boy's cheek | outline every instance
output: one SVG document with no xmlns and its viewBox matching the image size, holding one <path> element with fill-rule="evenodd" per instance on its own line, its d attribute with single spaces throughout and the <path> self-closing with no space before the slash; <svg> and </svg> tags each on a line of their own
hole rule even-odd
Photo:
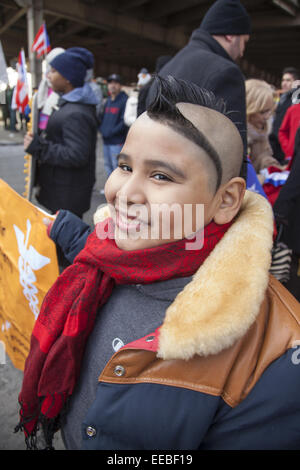
<svg viewBox="0 0 300 470">
<path fill-rule="evenodd" d="M 106 183 L 104 188 L 105 194 L 106 199 L 108 203 L 113 203 L 115 200 L 117 194 L 121 186 L 119 179 L 113 172 L 109 177 Z"/>
</svg>

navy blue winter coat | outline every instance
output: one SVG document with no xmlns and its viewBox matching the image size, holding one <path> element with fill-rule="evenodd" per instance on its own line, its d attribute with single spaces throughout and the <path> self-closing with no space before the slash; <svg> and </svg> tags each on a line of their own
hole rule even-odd
<svg viewBox="0 0 300 470">
<path fill-rule="evenodd" d="M 125 92 L 121 91 L 113 101 L 110 97 L 107 100 L 105 105 L 103 118 L 99 129 L 102 135 L 105 144 L 109 145 L 124 144 L 128 130 L 128 126 L 124 122 L 124 114 L 127 100 L 128 96 Z"/>
<path fill-rule="evenodd" d="M 190 282 L 167 309 L 163 323 L 156 331 L 122 347 L 113 355 L 99 375 L 95 401 L 87 410 L 81 426 L 83 449 L 127 450 L 138 449 L 175 449 L 213 449 L 238 450 L 261 449 L 275 450 L 284 449 L 300 449 L 300 305 L 278 281 L 269 275 L 270 251 L 272 245 L 273 223 L 272 209 L 266 199 L 254 193 L 248 192 L 242 209 L 232 225 Z M 71 234 L 63 238 L 58 227 L 58 218 L 51 233 L 54 239 L 70 243 Z M 82 225 L 75 236 L 81 247 L 88 232 L 87 225 Z M 74 245 L 68 251 L 70 257 L 75 256 Z M 62 213 L 61 218 L 67 223 L 68 215 Z M 124 305 L 125 310 L 130 312 L 130 305 Z"/>
</svg>

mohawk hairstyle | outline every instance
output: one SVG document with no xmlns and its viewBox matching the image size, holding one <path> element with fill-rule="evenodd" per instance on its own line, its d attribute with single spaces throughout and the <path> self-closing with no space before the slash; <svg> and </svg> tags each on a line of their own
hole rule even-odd
<svg viewBox="0 0 300 470">
<path fill-rule="evenodd" d="M 223 170 L 220 156 L 206 136 L 187 119 L 182 114 L 176 105 L 178 103 L 189 103 L 199 105 L 217 111 L 226 116 L 229 114 L 226 110 L 226 105 L 224 99 L 217 99 L 213 93 L 197 86 L 196 84 L 169 76 L 165 79 L 156 74 L 154 78 L 155 83 L 156 95 L 154 100 L 147 109 L 147 113 L 151 119 L 165 124 L 172 128 L 177 132 L 192 141 L 206 152 L 214 164 L 217 175 L 216 191 L 220 186 L 223 174 Z"/>
</svg>

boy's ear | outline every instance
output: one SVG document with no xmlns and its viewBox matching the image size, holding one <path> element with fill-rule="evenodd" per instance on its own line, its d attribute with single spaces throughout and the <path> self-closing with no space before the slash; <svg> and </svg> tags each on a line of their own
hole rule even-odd
<svg viewBox="0 0 300 470">
<path fill-rule="evenodd" d="M 231 222 L 238 213 L 240 209 L 244 196 L 246 188 L 246 184 L 244 179 L 239 177 L 232 178 L 228 183 L 222 185 L 219 189 L 219 200 L 218 207 L 213 218 L 214 222 L 221 225 Z"/>
</svg>

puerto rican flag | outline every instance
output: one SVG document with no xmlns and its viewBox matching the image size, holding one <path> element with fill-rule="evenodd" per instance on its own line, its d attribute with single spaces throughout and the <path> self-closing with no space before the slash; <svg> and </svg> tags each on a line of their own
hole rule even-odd
<svg viewBox="0 0 300 470">
<path fill-rule="evenodd" d="M 282 170 L 273 166 L 267 168 L 260 171 L 265 177 L 263 188 L 271 205 L 273 206 L 279 194 L 282 187 L 286 182 L 290 174 L 290 170 Z"/>
<path fill-rule="evenodd" d="M 39 58 L 44 54 L 46 54 L 51 50 L 49 38 L 47 32 L 45 23 L 43 23 L 38 32 L 36 36 L 32 45 L 31 50 L 36 52 L 37 53 L 37 57 Z"/>
<path fill-rule="evenodd" d="M 26 73 L 25 56 L 23 48 L 19 53 L 19 57 L 17 67 L 18 77 L 17 84 L 14 90 L 14 95 L 12 101 L 15 102 L 15 107 L 20 111 L 18 112 L 24 113 L 25 107 L 27 106 L 29 99 L 28 90 L 27 75 Z"/>
</svg>

